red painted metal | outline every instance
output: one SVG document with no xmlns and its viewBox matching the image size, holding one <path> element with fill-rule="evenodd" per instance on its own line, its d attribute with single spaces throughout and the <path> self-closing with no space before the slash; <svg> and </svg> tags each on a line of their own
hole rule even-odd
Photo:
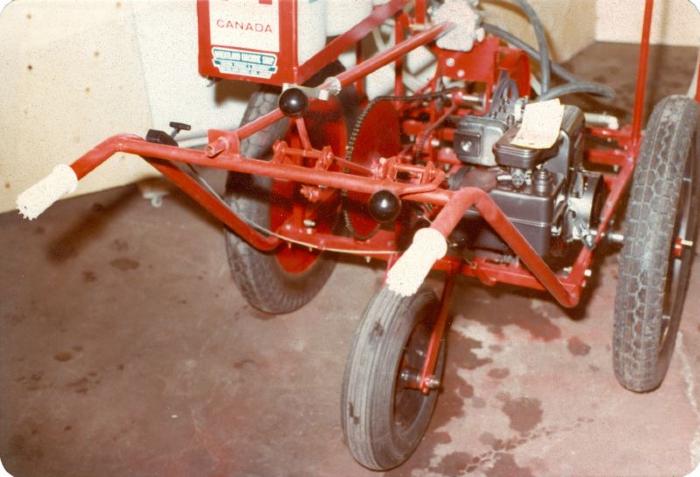
<svg viewBox="0 0 700 477">
<path fill-rule="evenodd" d="M 516 82 L 520 95 L 525 96 L 529 96 L 531 91 L 530 80 L 530 64 L 527 54 L 520 50 L 501 46 L 499 49 L 497 65 L 499 70 L 504 70 L 508 72 L 510 77 Z"/>
<path fill-rule="evenodd" d="M 636 148 L 640 144 L 645 97 L 647 77 L 649 51 L 650 37 L 654 0 L 646 0 L 645 5 L 639 61 L 635 95 L 631 137 Z"/>
<path fill-rule="evenodd" d="M 378 69 L 392 62 L 416 48 L 429 43 L 441 34 L 451 28 L 450 24 L 444 23 L 435 26 L 396 45 L 376 55 L 362 63 L 336 76 L 343 87 L 350 85 L 372 73 Z M 228 143 L 222 149 L 228 148 L 231 142 L 237 142 L 263 129 L 284 117 L 280 109 L 276 109 L 242 126 L 233 132 L 212 130 L 209 131 L 209 148 L 213 153 L 212 145 L 216 140 L 223 137 Z M 317 101 L 313 98 L 309 98 L 312 102 Z"/>
<path fill-rule="evenodd" d="M 441 298 L 440 306 L 426 351 L 424 364 L 421 370 L 419 381 L 419 389 L 426 394 L 430 392 L 432 387 L 430 381 L 434 376 L 441 346 L 446 346 L 444 340 L 449 322 L 449 311 L 456 278 L 454 271 L 447 272 Z"/>
<path fill-rule="evenodd" d="M 329 63 L 337 59 L 340 54 L 346 51 L 354 45 L 359 44 L 361 40 L 373 30 L 397 13 L 408 3 L 408 0 L 393 0 L 383 5 L 378 6 L 373 9 L 372 14 L 359 23 L 354 27 L 330 42 L 326 47 L 311 58 L 298 68 L 298 74 L 294 83 L 300 84 Z"/>
<path fill-rule="evenodd" d="M 231 211 L 229 207 L 207 191 L 191 177 L 183 172 L 174 164 L 167 161 L 150 158 L 145 158 L 151 165 L 198 203 L 206 210 L 253 246 L 262 251 L 271 251 L 276 249 L 281 243 L 278 238 L 264 236 L 251 227 Z M 73 169 L 78 173 L 74 163 Z"/>
<path fill-rule="evenodd" d="M 206 156 L 204 152 L 150 143 L 135 136 L 124 135 L 110 138 L 77 160 L 72 166 L 78 177 L 82 177 L 116 152 L 126 152 L 146 157 L 179 186 L 245 239 L 261 249 L 271 250 L 278 246 L 279 241 L 262 235 L 240 219 L 215 198 L 211 196 L 194 181 L 176 168 L 170 167 L 164 170 L 162 161 L 181 162 L 251 174 L 263 175 L 280 179 L 330 188 L 347 190 L 367 194 L 386 188 L 392 190 L 406 200 L 445 206 L 432 225 L 448 235 L 466 209 L 473 205 L 517 254 L 527 269 L 518 266 L 489 263 L 485 260 L 478 260 L 463 265 L 459 271 L 463 275 L 475 277 L 489 285 L 499 282 L 513 284 L 536 289 L 546 289 L 564 306 L 574 306 L 584 282 L 584 275 L 593 255 L 589 248 L 582 251 L 569 275 L 561 278 L 552 272 L 484 191 L 472 188 L 454 192 L 438 188 L 438 183 L 423 185 L 400 183 L 371 177 L 351 175 L 286 163 L 268 162 L 244 157 L 231 153 L 224 153 L 213 159 Z M 389 240 L 385 234 L 368 242 L 359 242 L 349 238 L 320 233 L 309 234 L 307 230 L 284 230 L 284 236 L 319 248 L 348 250 L 381 259 L 387 259 L 397 250 L 394 238 Z M 598 237 L 602 238 L 622 193 L 628 185 L 633 167 L 633 157 L 629 155 L 619 174 L 611 180 L 611 190 L 604 209 Z M 435 266 L 439 270 L 453 270 L 455 265 L 450 259 L 444 259 Z M 320 153 L 309 151 L 307 157 L 320 157 Z M 287 150 L 281 146 L 280 151 L 285 154 Z"/>
<path fill-rule="evenodd" d="M 234 80 L 277 85 L 288 83 L 302 84 L 325 66 L 338 58 L 340 54 L 358 43 L 374 29 L 406 6 L 408 0 L 392 0 L 386 4 L 375 7 L 370 15 L 352 28 L 336 38 L 304 63 L 300 65 L 298 61 L 297 2 L 290 0 L 280 0 L 279 5 L 279 52 L 269 52 L 236 47 L 236 49 L 253 53 L 271 53 L 277 56 L 277 71 L 269 78 L 263 78 L 223 73 L 216 68 L 212 61 L 212 47 L 228 45 L 214 45 L 211 40 L 209 0 L 197 0 L 197 10 L 199 33 L 199 72 L 204 76 Z"/>
<path fill-rule="evenodd" d="M 380 159 L 395 156 L 401 152 L 399 115 L 393 103 L 388 101 L 383 101 L 375 104 L 369 112 L 365 115 L 361 129 L 356 136 L 352 156 L 347 159 L 364 167 L 369 171 L 373 171 L 379 166 Z M 365 237 L 372 233 L 378 228 L 378 224 L 368 213 L 366 204 L 370 195 L 348 191 L 344 205 L 346 209 L 347 217 L 356 234 L 361 237 Z M 381 134 L 376 133 L 381 130 Z"/>
<path fill-rule="evenodd" d="M 497 63 L 500 46 L 500 39 L 493 37 L 489 37 L 482 42 L 475 44 L 472 50 L 468 52 L 460 52 L 436 49 L 438 58 L 438 63 L 441 73 L 445 76 L 458 80 L 462 80 L 485 83 L 487 98 L 489 98 L 494 85 L 497 79 Z"/>
<path fill-rule="evenodd" d="M 604 149 L 594 148 L 586 151 L 585 153 L 586 159 L 590 162 L 603 165 L 620 166 L 626 162 L 627 158 L 627 154 L 623 151 L 616 149 Z"/>
<path fill-rule="evenodd" d="M 549 292 L 564 307 L 577 305 L 593 255 L 593 249 L 583 248 L 569 272 L 555 273 L 533 249 L 485 191 L 474 187 L 452 192 L 443 188 L 444 173 L 441 167 L 459 168 L 462 164 L 449 147 L 434 147 L 430 138 L 451 141 L 454 130 L 439 123 L 447 114 L 469 114 L 467 105 L 454 96 L 452 108 L 438 110 L 433 103 L 421 106 L 431 118 L 426 121 L 413 116 L 400 123 L 404 133 L 422 138 L 416 152 L 407 147 L 401 151 L 395 142 L 389 152 L 376 145 L 358 156 L 362 158 L 358 165 L 344 161 L 346 135 L 343 128 L 334 127 L 338 114 L 337 101 L 323 102 L 312 99 L 309 112 L 303 120 L 293 120 L 295 134 L 276 144 L 271 162 L 240 155 L 240 141 L 284 118 L 279 108 L 234 131 L 209 130 L 209 145 L 202 151 L 150 143 L 136 136 L 122 135 L 108 139 L 71 164 L 80 179 L 117 151 L 140 155 L 246 241 L 261 250 L 275 251 L 283 241 L 290 241 L 305 248 L 346 251 L 393 263 L 399 252 L 397 241 L 401 230 L 380 230 L 366 241 L 334 234 L 330 226 L 307 227 L 303 219 L 316 220 L 319 207 L 333 208 L 340 189 L 364 198 L 381 189 L 388 189 L 407 201 L 433 206 L 433 226 L 447 237 L 469 208 L 475 208 L 518 257 L 511 263 L 496 263 L 483 256 L 468 261 L 448 256 L 438 261 L 434 268 L 449 273 L 443 296 L 443 310 L 447 307 L 455 274 L 473 277 L 488 285 L 505 283 Z M 239 217 L 228 207 L 178 167 L 177 162 L 274 178 L 275 183 L 287 185 L 282 194 L 289 204 L 271 223 L 271 228 L 282 238 L 268 237 Z M 630 183 L 640 136 L 644 82 L 647 66 L 649 25 L 652 1 L 648 0 L 640 60 L 634 125 L 618 130 L 587 127 L 587 135 L 606 141 L 608 147 L 593 147 L 586 150 L 586 160 L 605 166 L 615 166 L 618 173 L 604 175 L 609 190 L 595 241 L 596 245 L 603 239 L 622 196 Z M 501 46 L 497 39 L 488 38 L 469 53 L 444 52 L 432 46 L 438 57 L 439 74 L 484 83 L 487 100 L 500 70 L 508 71 L 525 95 L 529 90 L 529 65 L 523 52 Z M 372 16 L 348 32 L 356 41 L 381 19 L 394 14 L 401 31 L 396 45 L 337 76 L 344 87 L 361 82 L 367 75 L 388 64 L 396 62 L 417 47 L 429 44 L 452 26 L 447 23 L 418 29 L 420 13 L 412 17 L 398 12 L 406 1 L 395 0 L 374 10 Z M 320 67 L 342 42 L 333 43 L 301 67 L 297 80 Z M 422 387 L 433 371 L 437 350 L 435 340 L 445 332 L 443 326 L 435 331 L 431 350 L 422 374 Z M 372 127 L 383 132 L 372 137 L 398 138 L 398 132 L 377 120 Z M 294 254 L 286 265 L 293 272 L 304 270 L 310 262 Z M 421 91 L 430 91 L 438 86 L 432 79 Z M 318 251 L 305 251 L 307 258 L 317 256 Z M 418 151 L 425 163 L 413 161 Z M 368 147 L 367 141 L 361 141 L 358 151 Z M 387 159 L 379 164 L 375 152 Z M 440 320 L 446 320 L 446 311 L 440 311 Z"/>
<path fill-rule="evenodd" d="M 425 31 L 408 38 L 392 47 L 368 59 L 364 62 L 336 76 L 344 87 L 370 74 L 380 68 L 394 61 L 415 49 L 431 42 L 439 36 L 453 27 L 451 23 L 442 23 L 433 26 Z"/>
<path fill-rule="evenodd" d="M 416 0 L 414 8 L 415 12 L 415 24 L 421 25 L 425 23 L 426 19 L 427 1 L 425 0 Z"/>
<path fill-rule="evenodd" d="M 274 53 L 277 58 L 277 71 L 269 79 L 233 74 L 223 73 L 215 67 L 212 61 L 212 47 L 228 45 L 214 45 L 211 40 L 209 0 L 197 0 L 197 7 L 199 36 L 198 40 L 199 50 L 199 72 L 204 76 L 267 84 L 280 85 L 287 83 L 302 84 L 329 63 L 336 60 L 340 54 L 358 43 L 375 28 L 406 6 L 408 0 L 392 0 L 386 4 L 375 7 L 370 15 L 352 28 L 330 42 L 320 51 L 300 66 L 298 59 L 297 1 L 281 0 L 279 4 L 279 52 L 269 52 L 236 47 L 237 50 L 248 51 L 255 53 Z"/>
<path fill-rule="evenodd" d="M 458 275 L 475 278 L 489 287 L 501 283 L 547 292 L 564 307 L 577 306 L 597 247 L 604 239 L 623 196 L 631 183 L 641 136 L 653 0 L 646 1 L 632 125 L 616 130 L 587 126 L 586 135 L 595 140 L 585 147 L 585 160 L 601 167 L 608 192 L 592 247 L 583 247 L 571 266 L 556 273 L 532 247 L 485 190 L 469 186 L 456 191 L 446 189 L 447 169 L 451 173 L 464 166 L 450 146 L 455 132 L 447 118 L 454 115 L 483 114 L 500 71 L 507 71 L 524 96 L 529 94 L 530 66 L 524 52 L 502 46 L 496 38 L 487 38 L 468 53 L 442 51 L 431 43 L 452 26 L 448 23 L 432 26 L 425 23 L 426 0 L 416 0 L 413 14 L 401 11 L 409 0 L 395 0 L 374 9 L 372 15 L 333 42 L 303 65 L 296 64 L 296 41 L 286 47 L 280 73 L 269 82 L 301 83 L 355 43 L 358 60 L 362 57 L 359 41 L 373 28 L 394 15 L 397 44 L 337 76 L 343 87 L 354 85 L 361 91 L 365 77 L 385 65 L 396 64 L 395 94 L 403 94 L 402 59 L 410 51 L 426 44 L 437 54 L 437 73 L 418 92 L 435 91 L 443 75 L 484 84 L 482 104 L 474 109 L 458 93 L 451 93 L 450 103 L 437 105 L 435 101 L 405 103 L 381 103 L 369 114 L 357 140 L 352 158 L 345 158 L 347 133 L 342 106 L 336 97 L 324 102 L 311 98 L 309 109 L 302 119 L 285 119 L 279 108 L 233 131 L 209 130 L 209 142 L 203 151 L 152 143 L 132 135 L 117 135 L 102 142 L 70 165 L 80 179 L 117 152 L 139 155 L 254 248 L 273 253 L 284 271 L 291 274 L 306 273 L 324 250 L 351 253 L 386 261 L 388 270 L 401 255 L 400 238 L 406 231 L 400 221 L 393 228 L 377 227 L 364 210 L 350 213 L 356 229 L 366 220 L 372 236 L 364 240 L 335 233 L 340 210 L 340 190 L 362 206 L 370 195 L 385 188 L 424 212 L 432 227 L 448 238 L 468 209 L 475 209 L 512 251 L 514 255 L 498 262 L 477 250 L 474 258 L 449 255 L 437 261 L 432 269 L 446 273 L 439 311 L 430 337 L 419 379 L 413 386 L 428 394 L 435 388 L 434 373 L 449 325 L 450 301 Z M 180 167 L 180 163 L 272 178 L 269 224 L 266 230 L 238 216 L 224 201 Z M 274 145 L 272 160 L 246 157 L 240 153 L 240 142 L 281 119 L 291 125 L 285 138 Z M 296 1 L 282 0 L 280 7 L 288 9 L 289 19 L 284 35 L 296 36 Z M 201 29 L 208 28 L 208 4 L 207 0 L 197 0 Z M 200 69 L 207 48 L 200 35 Z M 416 137 L 412 144 L 401 144 L 400 135 Z M 679 254 L 683 246 L 677 239 L 672 252 Z M 700 102 L 700 80 L 695 98 Z M 202 14 L 207 18 L 207 25 L 201 25 Z"/>
<path fill-rule="evenodd" d="M 515 253 L 542 285 L 564 307 L 574 307 L 578 302 L 580 293 L 568 291 L 553 271 L 535 251 L 485 191 L 477 188 L 468 187 L 455 192 L 432 223 L 431 227 L 439 231 L 443 236 L 448 237 L 463 217 L 466 211 L 473 206 Z"/>
<path fill-rule="evenodd" d="M 237 47 L 236 49 L 253 53 L 267 53 L 274 54 L 277 58 L 277 71 L 269 79 L 247 76 L 223 73 L 214 66 L 212 59 L 212 48 L 216 46 L 231 46 L 212 44 L 210 26 L 210 9 L 209 0 L 197 0 L 199 60 L 199 71 L 203 76 L 251 82 L 280 85 L 285 82 L 296 82 L 298 64 L 297 47 L 297 2 L 285 0 L 279 1 L 279 52 L 270 52 Z M 276 8 L 270 4 L 269 8 Z"/>
</svg>

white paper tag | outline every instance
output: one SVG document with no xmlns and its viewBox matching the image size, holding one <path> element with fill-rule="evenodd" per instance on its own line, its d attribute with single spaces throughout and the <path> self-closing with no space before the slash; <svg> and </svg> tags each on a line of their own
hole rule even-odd
<svg viewBox="0 0 700 477">
<path fill-rule="evenodd" d="M 516 136 L 511 142 L 513 145 L 535 149 L 548 149 L 554 144 L 559 136 L 564 111 L 564 107 L 558 99 L 535 103 L 530 103 L 526 105 L 520 129 Z"/>
</svg>

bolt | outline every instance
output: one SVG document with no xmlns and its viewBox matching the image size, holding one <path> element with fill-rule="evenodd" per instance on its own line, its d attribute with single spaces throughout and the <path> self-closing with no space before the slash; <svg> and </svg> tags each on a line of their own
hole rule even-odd
<svg viewBox="0 0 700 477">
<path fill-rule="evenodd" d="M 584 272 L 584 277 L 589 278 L 592 276 L 592 270 L 590 269 L 586 269 Z"/>
<path fill-rule="evenodd" d="M 310 219 L 304 219 L 303 223 L 305 227 L 309 228 L 313 228 L 316 227 L 316 222 Z"/>
<path fill-rule="evenodd" d="M 457 71 L 457 75 L 459 78 L 463 78 L 465 75 L 465 71 L 461 69 Z"/>
<path fill-rule="evenodd" d="M 416 386 L 419 381 L 419 375 L 409 369 L 402 369 L 399 376 L 401 380 L 405 383 L 410 386 Z"/>
<path fill-rule="evenodd" d="M 440 385 L 440 381 L 437 377 L 433 376 L 429 376 L 431 377 L 426 378 L 425 385 L 430 389 L 437 389 Z"/>
<path fill-rule="evenodd" d="M 227 149 L 229 145 L 228 141 L 224 137 L 220 137 L 215 141 L 206 146 L 205 153 L 208 157 L 213 158 L 215 157 Z"/>
<path fill-rule="evenodd" d="M 453 67 L 455 64 L 455 59 L 453 58 L 447 58 L 446 63 L 447 66 L 449 67 Z"/>
<path fill-rule="evenodd" d="M 625 237 L 622 233 L 616 232 L 610 232 L 606 234 L 606 238 L 608 242 L 615 244 L 622 245 L 624 242 Z"/>
</svg>

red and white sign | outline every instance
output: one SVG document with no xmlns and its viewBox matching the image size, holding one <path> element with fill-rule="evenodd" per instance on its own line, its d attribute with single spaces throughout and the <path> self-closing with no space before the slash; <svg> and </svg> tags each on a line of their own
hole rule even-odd
<svg viewBox="0 0 700 477">
<path fill-rule="evenodd" d="M 279 0 L 210 0 L 209 7 L 211 45 L 275 52 L 280 52 L 279 5 Z"/>
</svg>

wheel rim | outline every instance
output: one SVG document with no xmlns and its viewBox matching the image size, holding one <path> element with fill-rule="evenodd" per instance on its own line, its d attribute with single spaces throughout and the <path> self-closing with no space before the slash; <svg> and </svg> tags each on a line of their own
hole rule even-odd
<svg viewBox="0 0 700 477">
<path fill-rule="evenodd" d="M 400 436 L 412 435 L 412 428 L 417 422 L 425 403 L 431 397 L 418 389 L 417 383 L 425 360 L 425 356 L 431 336 L 433 323 L 429 315 L 434 311 L 432 306 L 426 306 L 421 310 L 416 325 L 404 346 L 394 387 L 394 398 L 392 411 L 394 432 Z"/>
<path fill-rule="evenodd" d="M 697 225 L 698 215 L 695 210 L 698 204 L 696 187 L 698 171 L 697 142 L 699 138 L 696 133 L 692 139 L 683 177 L 678 202 L 678 214 L 673 231 L 664 299 L 662 328 L 660 336 L 660 351 L 662 353 L 671 347 L 667 345 L 672 342 L 678 328 L 683 308 L 690 270 L 696 247 L 697 237 Z M 691 246 L 682 246 L 680 254 L 674 252 L 678 240 L 693 242 Z"/>
<path fill-rule="evenodd" d="M 338 203 L 336 199 L 318 204 L 311 204 L 299 193 L 299 183 L 273 179 L 270 191 L 269 221 L 271 230 L 284 233 L 278 229 L 291 219 L 302 226 L 305 220 L 313 222 L 312 229 L 320 233 L 332 233 L 338 221 Z M 347 133 L 342 107 L 336 98 L 332 102 L 316 101 L 304 117 L 310 141 L 313 147 L 330 146 L 335 154 L 341 154 L 345 148 Z M 275 254 L 276 261 L 282 270 L 291 275 L 303 274 L 312 268 L 322 254 L 319 250 L 293 245 L 281 247 Z M 300 139 L 296 131 L 290 130 L 284 139 L 292 148 L 302 148 Z"/>
</svg>

